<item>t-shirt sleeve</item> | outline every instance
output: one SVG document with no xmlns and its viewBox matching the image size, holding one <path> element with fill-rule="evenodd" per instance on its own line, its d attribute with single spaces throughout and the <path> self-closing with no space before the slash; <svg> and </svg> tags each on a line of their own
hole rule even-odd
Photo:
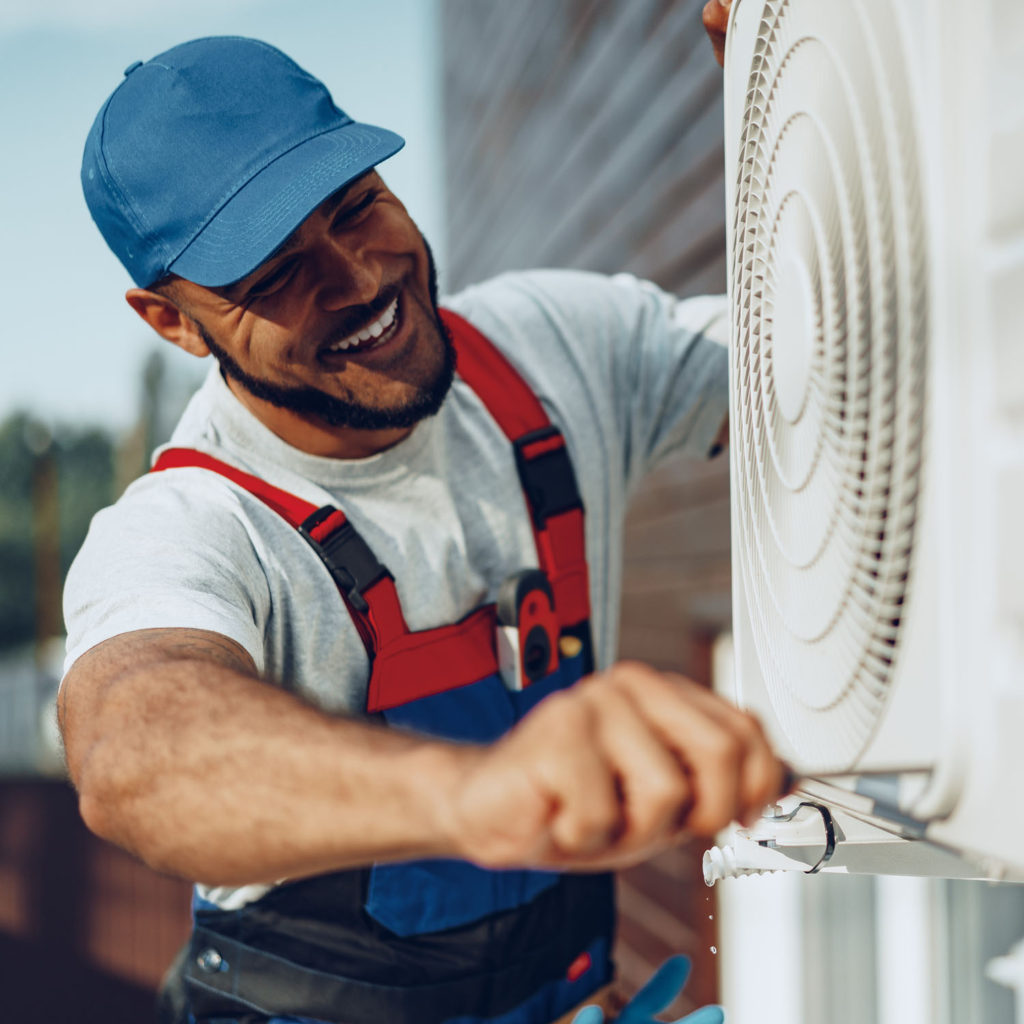
<svg viewBox="0 0 1024 1024">
<path fill-rule="evenodd" d="M 65 673 L 80 655 L 102 641 L 122 633 L 151 628 L 193 628 L 217 632 L 239 643 L 252 657 L 259 671 L 264 669 L 263 632 L 269 609 L 269 588 L 251 539 L 239 513 L 239 498 L 221 481 L 199 481 L 186 492 L 162 473 L 137 480 L 117 503 L 94 516 L 85 542 L 70 569 L 64 591 L 64 615 L 68 635 Z M 185 470 L 176 472 L 195 474 L 202 471 Z"/>
<path fill-rule="evenodd" d="M 623 311 L 623 336 L 608 339 L 611 356 L 611 383 L 616 419 L 625 442 L 626 480 L 632 485 L 670 453 L 681 452 L 695 458 L 709 458 L 728 412 L 727 297 L 709 296 L 680 299 L 651 284 L 627 275 L 616 275 L 611 284 Z"/>
</svg>

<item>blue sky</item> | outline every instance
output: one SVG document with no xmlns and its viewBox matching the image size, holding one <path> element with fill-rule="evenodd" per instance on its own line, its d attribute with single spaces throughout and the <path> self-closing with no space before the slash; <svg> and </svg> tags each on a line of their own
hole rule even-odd
<svg viewBox="0 0 1024 1024">
<path fill-rule="evenodd" d="M 248 34 L 275 44 L 327 84 L 339 106 L 358 119 L 387 126 L 406 137 L 406 149 L 381 167 L 386 181 L 401 198 L 432 243 L 443 274 L 444 256 L 437 15 L 435 0 L 293 0 L 288 5 L 269 0 L 61 0 L 7 0 L 0 8 L 0 227 L 3 243 L 0 256 L 0 420 L 16 409 L 28 409 L 50 424 L 92 422 L 123 430 L 138 409 L 138 367 L 153 348 L 166 350 L 174 369 L 199 376 L 206 367 L 153 336 L 123 301 L 131 282 L 94 227 L 81 195 L 78 176 L 83 142 L 96 113 L 132 61 L 149 58 L 182 40 L 210 34 Z"/>
</svg>

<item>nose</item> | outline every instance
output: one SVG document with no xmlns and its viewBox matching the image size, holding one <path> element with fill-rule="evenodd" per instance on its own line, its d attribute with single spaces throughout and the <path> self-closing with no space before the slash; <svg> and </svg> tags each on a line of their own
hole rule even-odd
<svg viewBox="0 0 1024 1024">
<path fill-rule="evenodd" d="M 379 295 L 383 275 L 380 263 L 369 248 L 352 242 L 348 239 L 331 238 L 325 239 L 318 256 L 319 286 L 317 294 L 318 305 L 325 311 L 333 311 L 349 306 L 369 303 Z"/>
</svg>

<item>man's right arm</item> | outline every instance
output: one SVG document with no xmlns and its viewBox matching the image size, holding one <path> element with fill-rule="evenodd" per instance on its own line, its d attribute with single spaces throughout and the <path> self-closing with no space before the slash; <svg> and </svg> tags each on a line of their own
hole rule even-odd
<svg viewBox="0 0 1024 1024">
<path fill-rule="evenodd" d="M 59 711 L 70 771 L 87 825 L 159 869 L 213 885 L 238 885 L 292 878 L 380 861 L 432 857 L 460 857 L 486 866 L 602 870 L 639 862 L 689 834 L 710 835 L 734 817 L 749 817 L 777 795 L 783 774 L 756 721 L 689 681 L 636 664 L 619 664 L 543 701 L 503 739 L 489 747 L 441 742 L 352 718 L 328 715 L 257 677 L 252 659 L 238 644 L 213 632 L 161 628 L 120 634 L 96 646 L 77 659 L 63 683 Z"/>
<path fill-rule="evenodd" d="M 97 645 L 75 661 L 62 686 L 59 713 L 70 775 L 78 790 L 83 818 L 95 832 L 132 851 L 155 868 L 211 884 L 268 882 L 366 862 L 432 853 L 429 838 L 439 832 L 431 817 L 431 784 L 440 785 L 452 762 L 451 749 L 364 722 L 328 715 L 259 678 L 251 657 L 239 644 L 217 633 L 171 627 L 124 633 Z"/>
</svg>

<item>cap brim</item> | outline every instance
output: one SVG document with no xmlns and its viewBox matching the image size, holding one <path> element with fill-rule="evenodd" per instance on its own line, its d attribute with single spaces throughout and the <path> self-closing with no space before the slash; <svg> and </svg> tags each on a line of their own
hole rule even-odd
<svg viewBox="0 0 1024 1024">
<path fill-rule="evenodd" d="M 194 283 L 208 287 L 222 287 L 243 278 L 267 259 L 323 200 L 400 150 L 405 145 L 401 135 L 367 124 L 354 122 L 306 140 L 270 163 L 233 195 L 167 269 Z"/>
</svg>

